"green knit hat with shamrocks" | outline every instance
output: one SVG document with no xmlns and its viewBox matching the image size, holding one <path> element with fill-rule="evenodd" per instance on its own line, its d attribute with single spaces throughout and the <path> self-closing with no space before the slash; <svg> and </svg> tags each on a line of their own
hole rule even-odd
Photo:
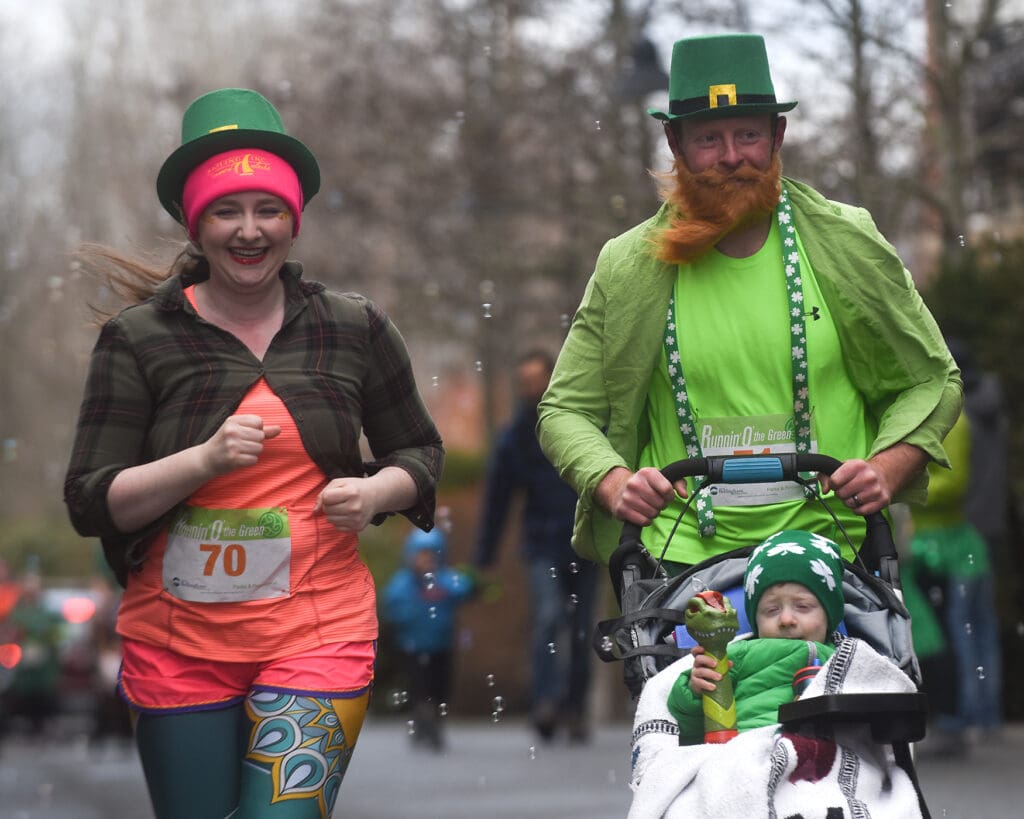
<svg viewBox="0 0 1024 819">
<path fill-rule="evenodd" d="M 745 608 L 747 616 L 756 637 L 756 613 L 758 603 L 765 590 L 778 583 L 794 582 L 803 585 L 815 595 L 826 612 L 828 635 L 834 632 L 843 616 L 845 602 L 842 587 L 843 569 L 838 545 L 827 537 L 801 530 L 783 530 L 767 538 L 751 553 L 744 576 Z"/>
</svg>

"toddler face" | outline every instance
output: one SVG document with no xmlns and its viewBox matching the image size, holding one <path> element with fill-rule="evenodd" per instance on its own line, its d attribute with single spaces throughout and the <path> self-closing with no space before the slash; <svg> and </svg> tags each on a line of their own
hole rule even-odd
<svg viewBox="0 0 1024 819">
<path fill-rule="evenodd" d="M 766 590 L 759 601 L 756 612 L 756 624 L 759 637 L 810 640 L 825 643 L 827 636 L 827 614 L 814 594 L 800 583 L 785 582 L 773 585 Z"/>
<path fill-rule="evenodd" d="M 419 574 L 423 574 L 436 571 L 439 564 L 438 556 L 433 550 L 427 549 L 420 549 L 415 555 L 413 559 L 412 566 L 415 572 Z"/>
</svg>

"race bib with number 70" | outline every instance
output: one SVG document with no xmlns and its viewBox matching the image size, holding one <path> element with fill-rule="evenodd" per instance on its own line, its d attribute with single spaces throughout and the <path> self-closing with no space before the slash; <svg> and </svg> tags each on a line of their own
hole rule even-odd
<svg viewBox="0 0 1024 819">
<path fill-rule="evenodd" d="M 169 528 L 163 564 L 163 585 L 166 592 L 182 600 L 205 603 L 242 601 L 283 597 L 290 595 L 290 573 L 291 541 L 287 510 L 281 507 L 257 509 L 214 509 L 186 506 L 173 518 Z"/>
</svg>

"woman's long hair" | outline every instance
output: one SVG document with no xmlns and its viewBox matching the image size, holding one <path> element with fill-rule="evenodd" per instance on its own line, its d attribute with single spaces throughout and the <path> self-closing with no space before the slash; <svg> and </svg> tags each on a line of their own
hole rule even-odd
<svg viewBox="0 0 1024 819">
<path fill-rule="evenodd" d="M 90 301 L 89 306 L 97 323 L 101 325 L 127 306 L 140 304 L 153 296 L 159 286 L 173 276 L 180 274 L 192 280 L 207 278 L 209 271 L 208 262 L 198 246 L 190 241 L 177 255 L 169 266 L 154 255 L 149 256 L 142 254 L 131 256 L 101 244 L 91 243 L 83 244 L 75 254 L 75 259 L 86 276 L 96 280 L 113 297 L 114 305 L 98 304 Z"/>
</svg>

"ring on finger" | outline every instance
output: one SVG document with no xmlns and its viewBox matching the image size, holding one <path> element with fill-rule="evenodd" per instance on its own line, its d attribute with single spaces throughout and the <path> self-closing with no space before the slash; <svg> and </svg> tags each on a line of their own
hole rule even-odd
<svg viewBox="0 0 1024 819">
<path fill-rule="evenodd" d="M 861 505 L 861 502 L 857 494 L 853 494 L 851 498 L 855 506 L 857 506 Z"/>
</svg>

